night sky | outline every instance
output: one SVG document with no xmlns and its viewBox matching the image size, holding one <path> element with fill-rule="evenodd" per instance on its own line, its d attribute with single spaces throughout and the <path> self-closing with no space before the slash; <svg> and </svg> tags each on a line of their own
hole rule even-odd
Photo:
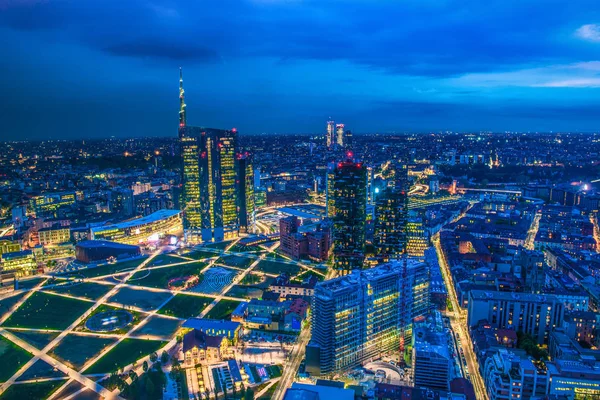
<svg viewBox="0 0 600 400">
<path fill-rule="evenodd" d="M 177 136 L 179 66 L 183 66 L 189 124 L 221 128 L 236 127 L 242 133 L 322 133 L 329 115 L 357 133 L 447 130 L 464 131 L 596 131 L 600 129 L 600 2 L 596 0 L 388 0 L 226 0 L 148 1 L 126 0 L 0 0 L 0 138 L 5 139 L 45 139 L 103 137 Z"/>
</svg>

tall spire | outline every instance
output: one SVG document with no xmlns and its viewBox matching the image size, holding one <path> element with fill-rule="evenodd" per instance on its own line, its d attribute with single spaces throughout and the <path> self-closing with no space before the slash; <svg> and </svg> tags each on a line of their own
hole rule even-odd
<svg viewBox="0 0 600 400">
<path fill-rule="evenodd" d="M 180 83 L 179 94 L 180 103 L 179 120 L 179 127 L 181 128 L 186 126 L 186 106 L 184 97 L 183 80 L 182 73 L 182 69 L 180 66 L 180 78 L 179 85 Z"/>
</svg>

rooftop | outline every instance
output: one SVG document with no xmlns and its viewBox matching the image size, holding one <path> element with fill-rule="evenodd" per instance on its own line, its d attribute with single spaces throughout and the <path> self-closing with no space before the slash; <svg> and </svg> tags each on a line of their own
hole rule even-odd
<svg viewBox="0 0 600 400">
<path fill-rule="evenodd" d="M 91 232 L 94 233 L 105 231 L 111 229 L 123 229 L 136 227 L 138 226 L 156 222 L 165 219 L 169 218 L 181 213 L 181 211 L 177 210 L 163 209 L 141 218 L 138 218 L 117 223 L 96 227 L 91 228 Z"/>
</svg>

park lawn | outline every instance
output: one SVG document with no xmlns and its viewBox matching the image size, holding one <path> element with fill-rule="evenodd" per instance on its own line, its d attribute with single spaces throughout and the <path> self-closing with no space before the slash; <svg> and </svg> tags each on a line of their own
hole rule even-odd
<svg viewBox="0 0 600 400">
<path fill-rule="evenodd" d="M 100 359 L 84 371 L 86 374 L 107 373 L 111 372 L 128 365 L 151 353 L 156 352 L 166 344 L 166 341 L 156 341 L 136 339 L 125 339 L 113 348 Z"/>
<path fill-rule="evenodd" d="M 186 253 L 182 254 L 183 256 L 191 258 L 198 260 L 203 260 L 207 258 L 219 257 L 219 252 L 215 251 L 207 250 L 195 250 L 197 251 L 193 251 Z"/>
<path fill-rule="evenodd" d="M 34 287 L 40 283 L 41 282 L 46 280 L 48 278 L 40 277 L 36 277 L 31 279 L 23 280 L 19 280 L 18 283 L 18 288 L 21 289 L 30 289 Z"/>
<path fill-rule="evenodd" d="M 21 339 L 40 350 L 44 348 L 53 340 L 60 334 L 56 332 L 23 331 L 17 330 L 10 330 L 11 333 Z"/>
<path fill-rule="evenodd" d="M 113 286 L 100 284 L 92 282 L 82 282 L 69 285 L 63 285 L 50 288 L 46 289 L 48 291 L 67 294 L 77 297 L 82 297 L 93 300 L 97 300 L 103 296 L 113 288 Z"/>
<path fill-rule="evenodd" d="M 79 370 L 88 360 L 93 358 L 99 354 L 104 349 L 108 346 L 116 342 L 117 338 L 109 338 L 68 334 L 58 345 L 51 350 L 50 355 L 60 360 L 74 369 Z"/>
<path fill-rule="evenodd" d="M 39 359 L 18 377 L 16 381 L 24 381 L 36 379 L 51 378 L 59 378 L 66 377 L 67 375 L 53 366 L 49 364 L 43 360 Z"/>
<path fill-rule="evenodd" d="M 124 272 L 138 267 L 141 263 L 145 261 L 147 257 L 143 257 L 132 260 L 124 261 L 113 264 L 107 264 L 100 266 L 83 269 L 76 271 L 71 272 L 66 275 L 82 276 L 87 278 L 96 277 L 100 276 L 113 274 L 120 271 Z"/>
<path fill-rule="evenodd" d="M 189 261 L 189 260 L 175 256 L 167 254 L 160 254 L 152 259 L 145 267 L 145 268 L 155 266 L 163 266 L 182 262 Z"/>
<path fill-rule="evenodd" d="M 168 292 L 156 292 L 140 289 L 135 289 L 127 287 L 123 287 L 107 301 L 120 304 L 125 308 L 128 306 L 134 306 L 146 311 L 154 310 L 172 296 L 172 294 Z"/>
<path fill-rule="evenodd" d="M 47 381 L 41 382 L 12 385 L 0 396 L 0 400 L 13 400 L 36 399 L 46 399 L 60 387 L 65 383 L 67 378 L 60 380 Z"/>
<path fill-rule="evenodd" d="M 19 293 L 21 294 L 14 295 L 0 300 L 0 317 L 4 316 L 6 313 L 10 311 L 13 306 L 25 296 L 25 293 Z"/>
<path fill-rule="evenodd" d="M 262 271 L 267 273 L 280 274 L 284 272 L 291 276 L 295 275 L 301 270 L 297 265 L 268 260 L 263 260 L 256 266 L 256 270 Z"/>
<path fill-rule="evenodd" d="M 64 330 L 70 325 L 91 306 L 91 303 L 83 301 L 40 292 L 35 292 L 1 325 L 8 327 L 13 327 Z"/>
<path fill-rule="evenodd" d="M 226 249 L 231 243 L 233 241 L 229 240 L 231 241 L 225 241 L 213 243 L 210 243 L 203 246 L 203 247 L 208 248 L 212 248 L 222 250 Z"/>
<path fill-rule="evenodd" d="M 195 262 L 193 263 L 171 267 L 158 268 L 149 270 L 145 269 L 136 273 L 129 279 L 127 283 L 134 285 L 165 289 L 167 288 L 169 280 L 174 278 L 194 275 L 198 275 L 202 279 L 201 271 L 208 264 L 201 262 Z"/>
<path fill-rule="evenodd" d="M 213 298 L 181 294 L 178 294 L 167 303 L 157 312 L 160 314 L 167 315 L 186 319 L 192 317 L 198 316 L 204 308 L 214 300 Z"/>
<path fill-rule="evenodd" d="M 240 268 L 245 268 L 251 265 L 256 259 L 245 257 L 238 256 L 234 255 L 229 255 L 219 258 L 217 261 L 218 264 Z"/>
<path fill-rule="evenodd" d="M 4 337 L 5 336 L 0 336 L 0 358 L 3 362 L 0 362 L 0 382 L 5 382 L 26 363 L 32 358 L 32 355 L 28 352 Z"/>
<path fill-rule="evenodd" d="M 226 296 L 233 297 L 249 299 L 261 299 L 263 294 L 263 290 L 256 286 L 234 285 L 226 294 Z"/>
<path fill-rule="evenodd" d="M 153 335 L 159 336 L 170 337 L 177 331 L 183 322 L 184 321 L 159 316 L 155 315 L 150 318 L 146 323 L 134 331 L 132 335 L 136 336 Z"/>
<path fill-rule="evenodd" d="M 226 299 L 222 299 L 208 312 L 205 318 L 209 319 L 222 320 L 229 319 L 232 313 L 235 309 L 241 302 L 233 300 Z"/>
</svg>

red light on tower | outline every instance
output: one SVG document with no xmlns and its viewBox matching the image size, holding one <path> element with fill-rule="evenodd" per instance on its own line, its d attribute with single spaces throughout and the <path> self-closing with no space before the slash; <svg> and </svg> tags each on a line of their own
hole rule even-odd
<svg viewBox="0 0 600 400">
<path fill-rule="evenodd" d="M 353 158 L 353 153 L 352 151 L 348 151 L 347 153 L 347 157 L 349 158 Z"/>
<path fill-rule="evenodd" d="M 236 133 L 237 132 L 237 128 L 233 127 L 235 128 L 232 128 L 232 132 Z"/>
</svg>

